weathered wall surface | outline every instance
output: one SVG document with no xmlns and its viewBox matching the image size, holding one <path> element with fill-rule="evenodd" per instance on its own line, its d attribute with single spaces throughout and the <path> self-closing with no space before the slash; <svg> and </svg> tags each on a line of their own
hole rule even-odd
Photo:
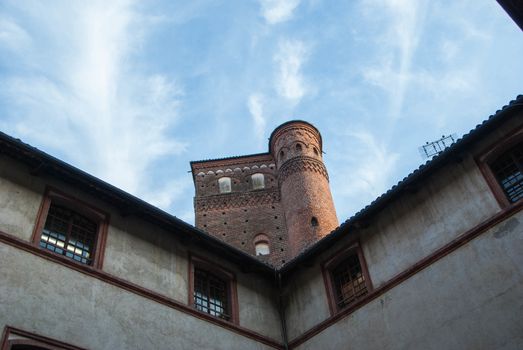
<svg viewBox="0 0 523 350">
<path fill-rule="evenodd" d="M 22 165 L 11 160 L 2 155 L 0 158 L 0 231 L 6 232 L 25 240 L 29 240 L 32 234 L 35 222 L 44 190 L 43 184 L 35 177 L 29 174 L 28 169 Z"/>
<path fill-rule="evenodd" d="M 43 177 L 29 175 L 27 168 L 6 158 L 0 158 L 0 197 L 0 231 L 16 236 L 29 242 L 35 225 L 38 211 L 43 198 L 46 185 L 50 185 L 86 203 L 93 205 L 109 214 L 109 224 L 105 249 L 103 271 L 187 305 L 188 301 L 188 261 L 189 251 L 196 252 L 219 265 L 223 266 L 235 273 L 237 280 L 239 315 L 239 322 L 241 326 L 281 342 L 281 330 L 276 302 L 277 295 L 271 284 L 254 274 L 242 273 L 237 266 L 194 246 L 188 247 L 177 241 L 175 233 L 166 231 L 152 224 L 131 216 L 122 216 L 119 211 L 90 196 L 61 183 Z M 49 280 L 61 281 L 61 278 L 55 276 Z M 0 286 L 5 287 L 5 281 L 0 279 Z M 4 265 L 4 257 L 0 256 L 1 265 Z M 57 264 L 56 269 L 64 269 Z M 15 287 L 22 288 L 22 284 Z M 184 316 L 188 318 L 195 318 L 191 316 Z"/>
<path fill-rule="evenodd" d="M 378 287 L 476 225 L 489 218 L 500 209 L 472 157 L 468 156 L 463 161 L 445 166 L 424 182 L 424 186 L 419 188 L 414 192 L 406 193 L 378 214 L 367 228 L 343 239 L 332 249 L 323 253 L 314 266 L 297 274 L 295 288 L 290 289 L 287 313 L 289 320 L 289 335 L 291 339 L 301 334 L 329 316 L 326 292 L 319 263 L 328 259 L 334 253 L 359 237 L 373 286 Z M 303 313 L 311 313 L 303 309 L 302 304 L 316 311 L 308 317 L 303 317 Z"/>
<path fill-rule="evenodd" d="M 18 249 L 0 243 L 0 274 L 2 278 L 0 285 L 0 328 L 7 324 L 90 349 L 265 349 L 270 348 L 253 340 L 121 289 Z"/>
<path fill-rule="evenodd" d="M 325 330 L 297 348 L 300 349 L 342 349 L 346 348 L 365 349 L 450 349 L 494 349 L 515 350 L 523 348 L 523 270 L 523 212 L 519 212 L 460 248 Z"/>
<path fill-rule="evenodd" d="M 424 185 L 412 193 L 407 193 L 383 210 L 361 235 L 362 246 L 373 284 L 377 287 L 468 230 L 494 215 L 500 209 L 472 157 L 467 156 L 462 162 L 449 164 L 424 181 Z"/>
</svg>

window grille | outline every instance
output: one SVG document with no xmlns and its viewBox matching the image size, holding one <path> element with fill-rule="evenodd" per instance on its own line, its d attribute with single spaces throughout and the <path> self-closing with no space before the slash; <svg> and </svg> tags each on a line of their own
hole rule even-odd
<svg viewBox="0 0 523 350">
<path fill-rule="evenodd" d="M 523 198 L 523 144 L 522 142 L 505 153 L 491 164 L 491 168 L 504 192 L 510 202 L 513 203 Z"/>
<path fill-rule="evenodd" d="M 337 265 L 332 271 L 332 279 L 334 283 L 336 301 L 338 308 L 343 308 L 367 293 L 367 288 L 359 259 L 357 253 L 354 253 Z"/>
<path fill-rule="evenodd" d="M 226 281 L 204 270 L 195 267 L 194 274 L 194 307 L 198 310 L 226 320 L 230 320 L 230 312 L 228 296 L 228 289 Z"/>
<path fill-rule="evenodd" d="M 67 208 L 51 203 L 40 240 L 40 246 L 54 252 L 68 257 L 84 264 L 91 265 L 97 230 L 98 226 L 97 223 Z"/>
</svg>

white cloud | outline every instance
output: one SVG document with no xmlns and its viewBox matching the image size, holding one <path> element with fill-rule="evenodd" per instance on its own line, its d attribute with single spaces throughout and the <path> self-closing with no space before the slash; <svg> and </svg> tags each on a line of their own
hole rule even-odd
<svg viewBox="0 0 523 350">
<path fill-rule="evenodd" d="M 262 15 L 269 24 L 274 24 L 284 22 L 292 18 L 294 10 L 297 8 L 300 3 L 300 0 L 260 0 L 261 9 Z"/>
<path fill-rule="evenodd" d="M 247 104 L 252 119 L 254 123 L 255 133 L 258 139 L 262 139 L 265 132 L 266 120 L 263 114 L 263 96 L 259 94 L 250 94 Z"/>
<path fill-rule="evenodd" d="M 375 66 L 367 68 L 375 72 L 370 74 L 384 75 L 392 73 L 399 79 L 394 82 L 394 89 L 389 90 L 390 94 L 391 110 L 391 116 L 396 119 L 400 115 L 408 85 L 409 80 L 404 78 L 410 74 L 413 57 L 423 32 L 423 27 L 427 4 L 427 1 L 415 0 L 368 0 L 364 2 L 364 12 L 372 14 L 372 20 L 378 14 L 382 17 L 378 24 L 384 27 L 384 33 L 379 39 L 383 51 L 380 56 L 385 57 L 388 65 L 384 65 L 381 61 Z"/>
<path fill-rule="evenodd" d="M 274 59 L 278 64 L 278 71 L 276 81 L 276 89 L 279 95 L 297 104 L 309 90 L 301 71 L 302 65 L 306 61 L 309 51 L 304 44 L 304 43 L 298 40 L 281 40 L 279 44 L 279 50 Z"/>
<path fill-rule="evenodd" d="M 25 30 L 21 27 L 13 20 L 9 18 L 5 17 L 0 17 L 0 48 L 3 46 L 11 50 L 16 51 L 26 48 L 31 43 L 30 37 Z"/>
<path fill-rule="evenodd" d="M 173 200 L 166 197 L 177 195 L 164 193 L 161 198 L 152 194 L 157 186 L 151 178 L 154 173 L 153 163 L 163 156 L 179 154 L 185 150 L 185 145 L 169 136 L 179 119 L 178 111 L 183 92 L 178 83 L 166 75 L 145 73 L 133 64 L 132 56 L 137 51 L 154 21 L 147 21 L 135 10 L 133 1 L 93 1 L 77 3 L 66 8 L 46 10 L 42 7 L 31 25 L 41 32 L 52 33 L 52 42 L 42 46 L 38 55 L 29 49 L 26 53 L 32 64 L 23 75 L 12 75 L 0 83 L 0 93 L 16 112 L 17 117 L 3 122 L 4 129 L 53 153 L 59 152 L 66 155 L 68 161 L 109 182 L 139 196 L 152 198 L 163 207 Z M 30 15 L 30 9 L 24 9 Z"/>
</svg>

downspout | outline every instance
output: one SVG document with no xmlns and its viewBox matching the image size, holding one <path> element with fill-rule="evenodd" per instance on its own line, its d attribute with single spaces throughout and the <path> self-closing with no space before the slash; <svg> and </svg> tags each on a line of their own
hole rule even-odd
<svg viewBox="0 0 523 350">
<path fill-rule="evenodd" d="M 281 274 L 280 272 L 275 271 L 277 281 L 278 285 L 278 306 L 280 318 L 282 336 L 284 349 L 287 350 L 289 349 L 288 346 L 287 330 L 284 306 L 282 289 Z"/>
</svg>

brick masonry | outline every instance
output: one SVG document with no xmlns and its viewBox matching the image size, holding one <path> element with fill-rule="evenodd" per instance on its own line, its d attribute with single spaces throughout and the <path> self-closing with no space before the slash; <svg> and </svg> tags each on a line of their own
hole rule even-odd
<svg viewBox="0 0 523 350">
<path fill-rule="evenodd" d="M 270 152 L 268 153 L 213 160 L 191 162 L 191 166 L 196 194 L 194 200 L 196 226 L 224 241 L 255 256 L 255 242 L 265 235 L 269 242 L 270 255 L 257 257 L 275 266 L 280 266 L 338 226 L 338 223 L 328 183 L 328 175 L 321 157 L 321 135 L 309 122 L 293 121 L 282 125 L 273 132 L 269 142 Z M 220 193 L 218 180 L 223 177 L 231 178 L 231 193 Z M 252 174 L 263 174 L 265 185 L 264 189 L 253 189 Z M 317 225 L 310 224 L 313 217 L 317 220 Z"/>
</svg>

